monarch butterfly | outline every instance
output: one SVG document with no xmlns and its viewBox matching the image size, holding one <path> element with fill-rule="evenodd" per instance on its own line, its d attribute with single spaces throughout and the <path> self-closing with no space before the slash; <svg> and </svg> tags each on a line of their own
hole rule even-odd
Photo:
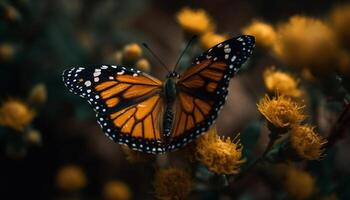
<svg viewBox="0 0 350 200">
<path fill-rule="evenodd" d="M 135 150 L 148 153 L 159 154 L 176 150 L 187 144 L 206 131 L 212 125 L 224 103 L 228 92 L 227 88 L 230 80 L 252 53 L 255 41 L 254 36 L 243 35 L 225 41 L 207 50 L 194 60 L 192 64 L 181 76 L 175 71 L 168 74 L 164 82 L 136 69 L 113 65 L 104 65 L 89 67 L 74 67 L 63 72 L 63 81 L 70 91 L 86 99 L 92 106 L 96 113 L 97 120 L 106 135 L 116 143 L 124 144 Z"/>
</svg>

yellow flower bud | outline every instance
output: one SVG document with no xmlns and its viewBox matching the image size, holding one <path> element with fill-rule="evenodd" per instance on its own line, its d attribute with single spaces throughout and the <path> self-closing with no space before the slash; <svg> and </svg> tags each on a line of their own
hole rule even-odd
<svg viewBox="0 0 350 200">
<path fill-rule="evenodd" d="M 59 189 L 66 191 L 76 191 L 81 189 L 85 187 L 87 183 L 87 179 L 85 174 L 82 169 L 78 166 L 72 165 L 68 165 L 59 169 L 56 176 L 56 184 Z"/>
<path fill-rule="evenodd" d="M 35 116 L 35 112 L 29 108 L 26 104 L 18 100 L 15 100 L 11 99 L 6 101 L 1 105 L 0 110 L 0 125 L 10 127 L 19 131 L 21 131 L 32 121 Z"/>
<path fill-rule="evenodd" d="M 108 181 L 104 186 L 103 191 L 103 195 L 105 200 L 127 200 L 131 199 L 131 192 L 129 187 L 125 183 L 118 181 Z"/>
</svg>

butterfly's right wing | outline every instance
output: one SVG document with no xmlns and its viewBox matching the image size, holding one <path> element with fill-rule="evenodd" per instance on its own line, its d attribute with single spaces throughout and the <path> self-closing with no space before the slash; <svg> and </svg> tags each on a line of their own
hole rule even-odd
<svg viewBox="0 0 350 200">
<path fill-rule="evenodd" d="M 214 122 L 217 117 L 218 113 L 224 104 L 228 93 L 227 89 L 230 80 L 252 53 L 255 41 L 253 36 L 243 35 L 223 42 L 211 48 L 195 59 L 191 67 L 188 68 L 181 77 L 177 84 L 178 94 L 176 101 L 175 118 L 171 141 L 166 148 L 170 151 L 177 149 L 186 144 L 207 130 Z"/>
<path fill-rule="evenodd" d="M 161 138 L 160 128 L 163 105 L 161 96 L 162 82 L 136 69 L 119 66 L 113 66 L 103 65 L 94 67 L 78 67 L 66 70 L 63 74 L 63 81 L 70 91 L 86 99 L 92 106 L 95 111 L 98 122 L 107 136 L 117 143 L 128 145 L 132 149 L 150 153 L 163 153 L 165 150 Z"/>
</svg>

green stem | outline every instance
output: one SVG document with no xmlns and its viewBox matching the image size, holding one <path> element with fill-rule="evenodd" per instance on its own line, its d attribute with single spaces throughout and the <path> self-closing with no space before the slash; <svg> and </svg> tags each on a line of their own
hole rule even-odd
<svg viewBox="0 0 350 200">
<path fill-rule="evenodd" d="M 270 151 L 273 147 L 275 142 L 275 138 L 273 137 L 271 137 L 268 144 L 265 149 L 261 156 L 257 158 L 251 163 L 238 175 L 236 177 L 234 180 L 234 182 L 238 181 L 240 179 L 248 172 L 252 169 L 258 164 L 265 161 L 266 156 Z"/>
</svg>

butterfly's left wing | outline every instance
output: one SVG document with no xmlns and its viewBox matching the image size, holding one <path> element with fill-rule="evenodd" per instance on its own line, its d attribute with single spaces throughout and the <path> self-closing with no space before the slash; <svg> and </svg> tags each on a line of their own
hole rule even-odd
<svg viewBox="0 0 350 200">
<path fill-rule="evenodd" d="M 79 95 L 87 100 L 96 112 L 97 119 L 104 132 L 109 138 L 117 143 L 128 145 L 130 148 L 141 151 L 155 153 L 160 153 L 164 152 L 164 145 L 162 144 L 160 126 L 161 114 L 163 105 L 161 95 L 162 82 L 155 78 L 135 69 L 112 65 L 101 65 L 103 66 L 77 67 L 66 70 L 63 74 L 63 80 L 68 89 L 72 92 Z"/>
<path fill-rule="evenodd" d="M 223 42 L 211 48 L 195 59 L 191 67 L 186 70 L 177 83 L 178 93 L 175 110 L 176 112 L 171 141 L 168 145 L 167 150 L 170 151 L 180 147 L 192 140 L 197 136 L 206 131 L 217 117 L 219 111 L 225 102 L 228 91 L 227 90 L 230 80 L 252 53 L 254 46 L 255 40 L 253 36 L 240 36 Z"/>
</svg>

